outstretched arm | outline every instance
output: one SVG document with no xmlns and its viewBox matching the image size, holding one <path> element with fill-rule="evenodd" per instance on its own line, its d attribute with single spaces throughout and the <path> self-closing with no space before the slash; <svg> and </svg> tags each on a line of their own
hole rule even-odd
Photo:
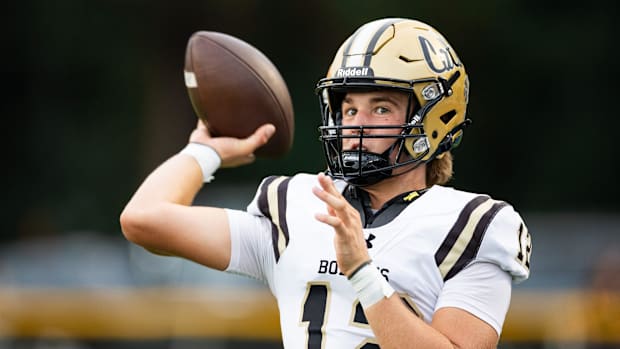
<svg viewBox="0 0 620 349">
<path fill-rule="evenodd" d="M 125 207 L 120 217 L 121 228 L 127 239 L 150 250 L 158 253 L 175 255 L 189 259 L 209 267 L 222 270 L 228 266 L 230 258 L 230 234 L 227 217 L 224 208 L 190 206 L 203 184 L 203 178 L 212 174 L 205 174 L 194 156 L 180 153 L 173 156 L 158 167 L 146 178 Z M 254 159 L 253 151 L 267 142 L 276 129 L 271 125 L 264 125 L 257 129 L 254 134 L 245 139 L 239 139 L 227 137 L 211 137 L 203 123 L 200 121 L 190 137 L 190 143 L 200 143 L 205 156 L 212 168 L 217 169 L 220 161 L 222 167 L 232 167 L 251 163 Z"/>
</svg>

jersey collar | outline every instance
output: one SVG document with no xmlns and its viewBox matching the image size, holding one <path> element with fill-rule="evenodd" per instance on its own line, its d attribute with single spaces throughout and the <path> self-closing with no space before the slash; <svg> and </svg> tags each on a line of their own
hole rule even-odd
<svg viewBox="0 0 620 349">
<path fill-rule="evenodd" d="M 396 196 L 388 201 L 378 210 L 375 213 L 370 206 L 370 199 L 368 193 L 361 188 L 349 185 L 344 190 L 343 194 L 349 203 L 359 211 L 361 217 L 362 223 L 365 228 L 375 228 L 387 224 L 400 214 L 407 206 L 428 191 L 428 188 L 405 192 Z"/>
</svg>

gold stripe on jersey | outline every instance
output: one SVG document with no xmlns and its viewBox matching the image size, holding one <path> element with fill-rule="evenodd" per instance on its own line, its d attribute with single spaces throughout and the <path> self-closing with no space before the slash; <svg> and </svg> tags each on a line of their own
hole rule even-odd
<svg viewBox="0 0 620 349">
<path fill-rule="evenodd" d="M 281 177 L 272 182 L 267 189 L 268 193 L 267 197 L 270 214 L 273 224 L 275 224 L 278 229 L 277 245 L 278 251 L 280 256 L 286 247 L 285 242 L 284 232 L 282 230 L 280 223 L 280 219 L 278 209 L 278 188 L 279 184 L 283 182 L 287 178 Z"/>
<path fill-rule="evenodd" d="M 482 215 L 492 207 L 493 201 L 489 199 L 477 207 L 471 214 L 466 224 L 455 243 L 450 250 L 445 258 L 439 266 L 442 277 L 445 277 L 465 250 L 466 247 L 473 237 L 474 229 L 482 217 Z"/>
<path fill-rule="evenodd" d="M 485 233 L 492 220 L 499 210 L 508 204 L 500 201 L 496 201 L 486 196 L 478 196 L 470 201 L 463 209 L 444 241 L 436 253 L 435 258 L 440 272 L 445 282 L 455 275 L 466 266 L 469 262 L 475 258 Z"/>
<path fill-rule="evenodd" d="M 266 179 L 262 186 L 260 196 L 258 200 L 258 205 L 259 209 L 263 215 L 271 220 L 272 224 L 272 240 L 276 261 L 278 261 L 280 256 L 284 251 L 289 241 L 289 233 L 286 218 L 286 195 L 290 178 L 285 176 L 271 176 Z"/>
</svg>

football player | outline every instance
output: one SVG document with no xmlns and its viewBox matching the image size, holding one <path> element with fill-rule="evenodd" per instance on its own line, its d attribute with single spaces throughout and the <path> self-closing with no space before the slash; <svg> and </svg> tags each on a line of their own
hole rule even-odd
<svg viewBox="0 0 620 349">
<path fill-rule="evenodd" d="M 220 166 L 238 166 L 253 161 L 253 151 L 267 141 L 274 131 L 273 125 L 264 125 L 246 139 L 211 137 L 202 123 L 191 133 L 189 146 L 157 168 L 137 190 L 120 217 L 126 238 L 151 250 L 181 256 L 210 267 L 263 280 L 277 299 L 284 348 L 496 348 L 510 301 L 512 283 L 528 279 L 531 242 L 525 223 L 511 205 L 488 196 L 458 190 L 445 186 L 452 176 L 451 150 L 459 144 L 465 128 L 469 83 L 463 63 L 442 35 L 427 24 L 411 19 L 383 18 L 363 25 L 341 45 L 327 74 L 316 86 L 323 119 L 320 134 L 328 169 L 317 175 L 271 176 L 263 180 L 246 211 L 209 207 L 191 206 L 194 196 Z"/>
</svg>

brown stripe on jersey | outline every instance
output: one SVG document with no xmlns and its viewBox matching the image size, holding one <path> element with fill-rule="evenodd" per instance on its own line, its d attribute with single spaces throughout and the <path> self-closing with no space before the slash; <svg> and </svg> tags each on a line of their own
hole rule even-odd
<svg viewBox="0 0 620 349">
<path fill-rule="evenodd" d="M 289 240 L 289 233 L 286 218 L 286 195 L 290 178 L 285 176 L 273 176 L 267 178 L 262 186 L 258 204 L 260 210 L 263 215 L 271 220 L 272 226 L 272 241 L 276 263 L 281 255 L 288 244 Z"/>
<path fill-rule="evenodd" d="M 258 200 L 258 207 L 260 212 L 267 218 L 271 221 L 272 243 L 276 262 L 279 260 L 280 254 L 278 246 L 279 229 L 278 228 L 271 218 L 271 213 L 269 209 L 268 192 L 269 187 L 279 176 L 268 176 L 264 181 L 260 189 L 260 192 Z"/>
<path fill-rule="evenodd" d="M 476 256 L 478 252 L 486 231 L 491 222 L 496 215 L 503 207 L 507 206 L 507 203 L 500 201 L 494 203 L 490 209 L 484 213 L 475 228 L 471 239 L 462 255 L 460 256 L 455 264 L 444 277 L 444 281 L 447 281 L 468 265 Z"/>
<path fill-rule="evenodd" d="M 282 181 L 278 187 L 278 206 L 279 224 L 285 240 L 284 239 L 285 248 L 289 242 L 289 232 L 286 218 L 287 206 L 286 196 L 287 196 L 288 185 L 291 178 L 287 177 L 284 181 Z"/>
<path fill-rule="evenodd" d="M 279 177 L 277 176 L 269 176 L 264 180 L 262 185 L 261 185 L 259 197 L 257 202 L 259 210 L 265 217 L 270 218 L 271 218 L 268 206 L 267 193 L 267 189 L 272 182 Z"/>
<path fill-rule="evenodd" d="M 489 199 L 489 197 L 484 195 L 476 197 L 466 204 L 444 241 L 435 254 L 435 258 L 437 266 L 440 266 L 456 242 L 468 221 L 471 214 L 478 206 Z"/>
</svg>

